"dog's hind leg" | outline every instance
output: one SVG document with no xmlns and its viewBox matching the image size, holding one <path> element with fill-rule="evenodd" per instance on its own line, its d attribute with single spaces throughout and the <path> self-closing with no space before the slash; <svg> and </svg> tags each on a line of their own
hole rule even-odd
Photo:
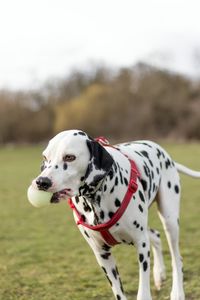
<svg viewBox="0 0 200 300">
<path fill-rule="evenodd" d="M 158 209 L 160 218 L 163 224 L 170 250 L 172 262 L 172 276 L 173 274 L 172 283 L 172 287 L 170 299 L 173 300 L 185 300 L 183 285 L 182 260 L 180 253 L 179 248 L 179 216 L 180 194 L 180 188 L 178 172 L 172 167 L 168 169 L 165 176 L 163 176 L 160 186 L 159 192 L 158 203 Z"/>
<path fill-rule="evenodd" d="M 161 239 L 160 238 L 160 234 L 157 230 L 151 229 L 149 229 L 149 235 L 152 249 L 153 255 L 153 273 L 155 286 L 157 290 L 160 290 L 161 287 L 163 282 L 166 278 L 165 268 L 163 256 Z"/>
</svg>

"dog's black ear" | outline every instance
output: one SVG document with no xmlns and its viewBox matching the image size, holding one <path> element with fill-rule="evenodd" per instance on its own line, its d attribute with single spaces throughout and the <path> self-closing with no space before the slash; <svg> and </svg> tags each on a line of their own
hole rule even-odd
<svg viewBox="0 0 200 300">
<path fill-rule="evenodd" d="M 90 158 L 87 170 L 86 171 L 85 177 L 85 181 L 88 185 L 92 185 L 93 186 L 97 185 L 100 180 L 108 173 L 111 168 L 114 161 L 112 157 L 104 147 L 100 145 L 101 144 L 91 138 L 90 140 L 86 140 L 87 146 L 90 154 Z"/>
</svg>

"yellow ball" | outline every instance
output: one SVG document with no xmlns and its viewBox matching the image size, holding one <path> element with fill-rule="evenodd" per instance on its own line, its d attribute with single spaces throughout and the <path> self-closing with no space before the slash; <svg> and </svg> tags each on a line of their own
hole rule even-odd
<svg viewBox="0 0 200 300">
<path fill-rule="evenodd" d="M 27 191 L 27 196 L 29 201 L 33 206 L 37 207 L 37 208 L 46 206 L 50 204 L 51 203 L 50 201 L 53 194 L 45 191 L 41 191 L 36 189 L 31 185 L 30 185 Z"/>
</svg>

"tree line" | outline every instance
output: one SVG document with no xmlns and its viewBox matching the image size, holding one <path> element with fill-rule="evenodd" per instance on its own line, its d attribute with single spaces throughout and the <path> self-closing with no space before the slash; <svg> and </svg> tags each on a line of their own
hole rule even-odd
<svg viewBox="0 0 200 300">
<path fill-rule="evenodd" d="M 35 143 L 47 140 L 59 131 L 76 128 L 84 130 L 92 136 L 104 135 L 116 140 L 139 139 L 182 139 L 186 140 L 200 139 L 200 80 L 193 80 L 182 75 L 172 73 L 165 70 L 161 70 L 145 64 L 140 63 L 130 68 L 123 68 L 116 70 L 103 67 L 97 68 L 91 72 L 75 71 L 65 78 L 50 80 L 41 87 L 35 90 L 23 91 L 0 90 L 0 143 Z"/>
</svg>

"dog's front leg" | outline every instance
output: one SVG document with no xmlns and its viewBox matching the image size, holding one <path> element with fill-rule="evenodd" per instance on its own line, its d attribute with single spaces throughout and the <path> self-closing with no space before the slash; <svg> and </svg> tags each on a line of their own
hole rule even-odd
<svg viewBox="0 0 200 300">
<path fill-rule="evenodd" d="M 139 267 L 139 286 L 138 291 L 137 300 L 152 300 L 150 290 L 150 244 L 149 240 L 148 233 L 144 234 L 143 234 L 140 238 L 135 244 L 138 255 Z"/>
<path fill-rule="evenodd" d="M 97 248 L 90 244 L 91 247 L 101 268 L 102 268 L 112 288 L 114 295 L 117 300 L 127 300 L 126 296 L 125 296 L 123 288 L 119 274 L 115 261 L 111 253 L 111 248 L 110 248 L 105 245 L 101 248 Z"/>
</svg>

